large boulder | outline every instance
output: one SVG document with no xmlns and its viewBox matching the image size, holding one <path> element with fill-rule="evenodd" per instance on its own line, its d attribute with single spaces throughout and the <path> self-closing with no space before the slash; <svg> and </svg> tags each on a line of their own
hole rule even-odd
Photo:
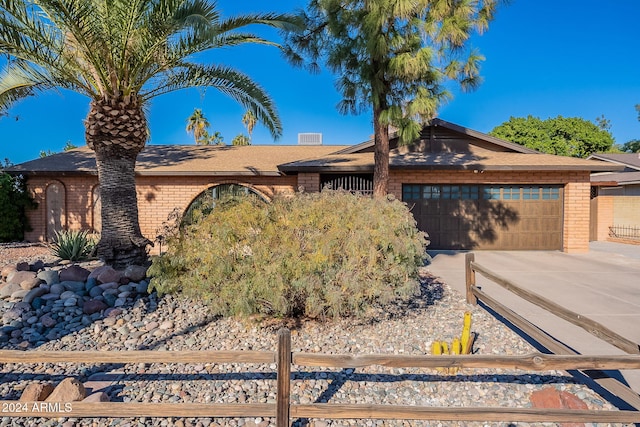
<svg viewBox="0 0 640 427">
<path fill-rule="evenodd" d="M 43 280 L 49 285 L 60 283 L 59 274 L 57 271 L 53 270 L 46 270 L 38 273 L 37 277 L 42 280 Z"/>
<path fill-rule="evenodd" d="M 110 266 L 102 266 L 95 269 L 89 276 L 97 279 L 99 283 L 119 282 L 123 276 L 123 272 L 115 270 Z"/>
<path fill-rule="evenodd" d="M 142 266 L 130 265 L 125 269 L 124 274 L 130 281 L 135 282 L 139 282 L 146 277 L 147 268 Z"/>
<path fill-rule="evenodd" d="M 50 396 L 54 389 L 53 384 L 49 383 L 36 383 L 27 385 L 21 395 L 19 400 L 22 401 L 32 402 L 39 401 L 43 401 Z"/>
<path fill-rule="evenodd" d="M 86 396 L 86 391 L 84 385 L 78 380 L 74 378 L 66 378 L 60 382 L 46 399 L 47 402 L 67 402 L 82 401 Z"/>
<path fill-rule="evenodd" d="M 65 282 L 63 281 L 78 282 L 85 282 L 91 273 L 90 271 L 77 265 L 73 265 L 64 269 L 59 272 L 60 281 Z"/>
<path fill-rule="evenodd" d="M 28 291 L 33 289 L 37 287 L 42 283 L 41 279 L 37 278 L 38 277 L 33 277 L 33 278 L 25 280 L 24 279 L 21 283 L 20 281 L 20 286 L 24 289 Z"/>
<path fill-rule="evenodd" d="M 23 289 L 22 288 L 19 284 L 14 283 L 10 283 L 0 288 L 0 298 L 7 298 L 11 296 L 14 293 Z"/>
<path fill-rule="evenodd" d="M 24 281 L 29 280 L 36 278 L 36 273 L 29 271 L 21 271 L 15 270 L 8 275 L 6 279 L 7 283 L 15 284 L 19 284 Z"/>
</svg>

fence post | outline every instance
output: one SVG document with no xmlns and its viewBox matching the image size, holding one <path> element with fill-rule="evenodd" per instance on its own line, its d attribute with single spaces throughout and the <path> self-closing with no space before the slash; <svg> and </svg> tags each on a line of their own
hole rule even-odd
<svg viewBox="0 0 640 427">
<path fill-rule="evenodd" d="M 290 332 L 287 328 L 283 328 L 278 331 L 277 380 L 276 417 L 276 427 L 288 427 L 290 415 L 290 382 L 292 357 L 291 348 L 291 337 Z"/>
<path fill-rule="evenodd" d="M 465 255 L 465 268 L 466 290 L 466 302 L 470 304 L 477 305 L 477 299 L 471 288 L 476 286 L 476 281 L 475 272 L 471 266 L 471 263 L 475 261 L 475 257 L 474 253 L 470 252 Z"/>
</svg>

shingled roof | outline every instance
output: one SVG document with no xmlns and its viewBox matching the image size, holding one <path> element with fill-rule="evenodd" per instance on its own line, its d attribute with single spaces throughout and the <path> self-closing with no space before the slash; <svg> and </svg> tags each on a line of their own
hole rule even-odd
<svg viewBox="0 0 640 427">
<path fill-rule="evenodd" d="M 282 174 L 278 169 L 279 164 L 292 161 L 323 156 L 344 149 L 345 146 L 283 146 L 277 145 L 223 146 L 163 145 L 147 145 L 138 156 L 136 167 L 136 175 L 205 175 L 266 175 L 277 176 Z M 21 173 L 29 175 L 55 174 L 60 175 L 89 174 L 97 174 L 95 155 L 88 147 L 82 147 L 20 164 L 6 169 L 11 173 Z"/>
</svg>

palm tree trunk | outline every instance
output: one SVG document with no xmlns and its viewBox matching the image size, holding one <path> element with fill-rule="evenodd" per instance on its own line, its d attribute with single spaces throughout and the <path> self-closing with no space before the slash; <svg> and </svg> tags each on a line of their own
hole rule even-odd
<svg viewBox="0 0 640 427">
<path fill-rule="evenodd" d="M 142 235 L 139 224 L 137 198 L 135 182 L 135 164 L 138 153 L 132 150 L 118 155 L 108 154 L 103 150 L 97 149 L 96 157 L 101 196 L 102 235 L 97 250 L 99 257 L 116 268 L 122 268 L 132 264 L 141 265 L 147 261 L 146 246 L 152 243 Z"/>
<path fill-rule="evenodd" d="M 136 186 L 135 179 L 135 165 L 138 154 L 144 146 L 147 138 L 146 122 L 142 108 L 130 102 L 100 101 L 93 101 L 86 122 L 86 133 L 87 145 L 95 151 L 101 197 L 102 234 L 97 249 L 98 256 L 107 263 L 121 269 L 132 264 L 142 265 L 148 261 L 147 246 L 153 244 L 142 235 L 139 224 Z"/>
<path fill-rule="evenodd" d="M 389 169 L 389 135 L 388 126 L 380 124 L 380 114 L 383 108 L 375 107 L 373 112 L 374 132 L 374 166 L 373 189 L 373 196 L 376 198 L 386 197 L 388 193 Z"/>
</svg>

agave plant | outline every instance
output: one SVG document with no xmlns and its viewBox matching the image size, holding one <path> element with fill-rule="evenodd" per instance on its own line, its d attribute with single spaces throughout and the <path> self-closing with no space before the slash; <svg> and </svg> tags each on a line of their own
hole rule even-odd
<svg viewBox="0 0 640 427">
<path fill-rule="evenodd" d="M 75 231 L 64 230 L 60 231 L 55 231 L 55 237 L 50 246 L 52 254 L 64 260 L 79 261 L 87 259 L 91 257 L 95 251 L 97 240 L 96 236 L 85 230 Z"/>
</svg>

